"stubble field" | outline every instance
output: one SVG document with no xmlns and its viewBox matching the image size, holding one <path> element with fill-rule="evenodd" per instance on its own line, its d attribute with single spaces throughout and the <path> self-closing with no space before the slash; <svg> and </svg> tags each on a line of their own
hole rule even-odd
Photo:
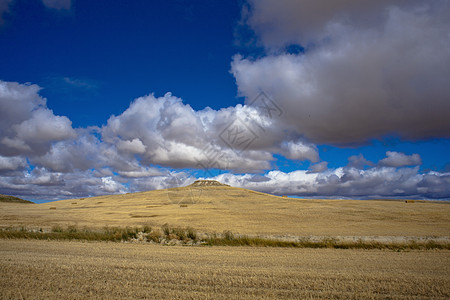
<svg viewBox="0 0 450 300">
<path fill-rule="evenodd" d="M 345 299 L 448 299 L 450 295 L 450 252 L 445 250 L 398 252 L 378 250 L 299 249 L 285 248 L 213 247 L 167 247 L 152 245 L 117 243 L 21 240 L 0 240 L 0 290 L 2 299 L 79 299 L 92 298 L 115 299 L 148 299 L 163 298 L 170 299 L 253 299 L 258 298 L 299 299 L 312 298 Z"/>
</svg>

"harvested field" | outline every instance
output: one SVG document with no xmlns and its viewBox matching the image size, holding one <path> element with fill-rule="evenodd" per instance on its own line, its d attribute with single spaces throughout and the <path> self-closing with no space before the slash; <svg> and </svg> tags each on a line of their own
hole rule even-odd
<svg viewBox="0 0 450 300">
<path fill-rule="evenodd" d="M 156 245 L 128 244 L 122 243 L 38 241 L 33 240 L 0 240 L 0 290 L 2 299 L 42 299 L 123 298 L 226 299 L 259 298 L 289 298 L 384 299 L 388 298 L 401 299 L 444 299 L 450 297 L 450 252 L 445 250 L 399 252 L 376 250 L 358 250 L 222 247 L 167 247 Z"/>
</svg>

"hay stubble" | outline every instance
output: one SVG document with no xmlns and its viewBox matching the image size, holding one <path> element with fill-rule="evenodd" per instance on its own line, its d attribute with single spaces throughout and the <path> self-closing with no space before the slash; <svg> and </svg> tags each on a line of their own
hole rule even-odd
<svg viewBox="0 0 450 300">
<path fill-rule="evenodd" d="M 267 298 L 340 298 L 382 299 L 386 298 L 409 299 L 450 298 L 450 252 L 445 250 L 400 252 L 373 250 L 357 250 L 224 247 L 165 247 L 154 245 L 91 242 L 87 243 L 51 241 L 0 240 L 0 287 L 2 298 L 85 298 L 89 297 L 104 298 L 161 298 L 188 299 L 209 298 L 222 299 Z"/>
</svg>

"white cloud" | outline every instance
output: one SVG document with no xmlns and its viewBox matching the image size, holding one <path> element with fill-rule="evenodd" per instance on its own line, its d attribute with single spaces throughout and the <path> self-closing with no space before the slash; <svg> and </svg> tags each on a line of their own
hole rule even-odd
<svg viewBox="0 0 450 300">
<path fill-rule="evenodd" d="M 281 147 L 284 151 L 281 152 L 286 158 L 294 160 L 308 160 L 312 162 L 317 162 L 319 159 L 319 155 L 316 146 L 312 144 L 308 143 L 308 144 L 302 141 L 297 142 L 289 141 L 282 144 Z"/>
<path fill-rule="evenodd" d="M 297 137 L 286 134 L 286 130 L 277 123 L 262 115 L 253 107 L 239 105 L 215 111 L 210 108 L 195 112 L 188 104 L 183 104 L 182 100 L 168 93 L 163 97 L 157 98 L 151 95 L 136 99 L 127 110 L 118 116 L 112 116 L 101 130 L 103 141 L 116 146 L 121 153 L 140 154 L 143 163 L 178 168 L 200 168 L 207 167 L 252 172 L 269 169 L 273 160 L 272 153 L 279 153 L 291 159 L 318 161 L 318 155 L 317 150 L 314 145 L 304 142 L 298 138 L 294 143 L 293 139 Z M 253 138 L 246 149 L 235 148 L 231 141 L 226 141 L 227 138 L 237 140 L 229 134 L 234 134 L 235 124 L 239 125 L 243 135 L 241 140 L 245 141 L 249 137 Z"/>
<path fill-rule="evenodd" d="M 387 151 L 386 153 L 387 157 L 379 161 L 379 165 L 383 166 L 392 167 L 414 166 L 421 165 L 422 161 L 420 155 L 418 154 L 406 155 L 406 154 L 393 151 Z"/>
<path fill-rule="evenodd" d="M 328 162 L 324 162 L 326 161 L 314 164 L 313 163 L 310 167 L 310 169 L 308 173 L 318 173 L 323 172 L 327 170 Z"/>
<path fill-rule="evenodd" d="M 251 174 L 238 175 L 229 173 L 219 175 L 211 178 L 233 186 L 246 188 L 279 195 L 292 195 L 308 197 L 325 198 L 403 198 L 450 199 L 450 173 L 442 173 L 436 172 L 420 173 L 418 167 L 406 168 L 383 167 L 377 166 L 364 170 L 348 167 L 333 169 L 326 169 L 326 162 L 316 164 L 320 168 L 313 172 L 305 170 L 298 170 L 287 173 L 280 171 L 270 171 L 263 175 Z M 43 199 L 50 200 L 66 198 L 93 196 L 116 193 L 134 192 L 188 185 L 198 178 L 186 172 L 167 172 L 163 170 L 143 169 L 139 172 L 120 172 L 116 176 L 107 169 L 76 171 L 65 173 L 50 171 L 44 168 L 38 167 L 30 171 L 22 171 L 21 177 L 16 173 L 11 175 L 0 173 L 0 189 L 2 193 L 15 195 L 30 199 Z"/>
<path fill-rule="evenodd" d="M 374 164 L 370 161 L 366 160 L 364 156 L 361 154 L 357 155 L 354 155 L 349 157 L 348 159 L 349 163 L 348 162 L 348 167 L 360 169 L 362 169 L 366 166 L 373 166 Z"/>
<path fill-rule="evenodd" d="M 23 84 L 12 82 L 5 82 L 0 80 L 0 154 L 5 155 L 12 156 L 24 154 L 45 154 L 50 148 L 52 143 L 75 137 L 76 133 L 71 126 L 71 122 L 67 117 L 54 115 L 53 112 L 46 107 L 46 100 L 38 95 L 39 87 L 35 85 Z"/>
<path fill-rule="evenodd" d="M 131 178 L 143 178 L 147 177 L 158 176 L 162 175 L 162 172 L 157 169 L 153 168 L 142 168 L 141 170 L 131 171 L 119 171 L 118 174 L 124 177 Z"/>
<path fill-rule="evenodd" d="M 93 168 L 100 168 L 105 166 L 105 157 L 103 156 L 106 146 L 93 134 L 97 131 L 94 127 L 93 129 L 76 129 L 76 139 L 69 139 L 53 143 L 49 151 L 43 155 L 38 156 L 36 155 L 31 157 L 31 163 L 37 165 L 41 166 L 53 171 L 60 172 L 71 172 L 75 170 L 79 170 L 84 171 Z"/>
<path fill-rule="evenodd" d="M 105 126 L 73 129 L 68 118 L 54 115 L 46 106 L 46 100 L 38 95 L 39 86 L 0 81 L 0 144 L 0 193 L 21 196 L 28 199 L 44 199 L 48 200 L 140 191 L 189 185 L 197 178 L 187 172 L 178 172 L 165 168 L 214 168 L 242 173 L 267 173 L 263 175 L 255 174 L 236 175 L 229 173 L 216 176 L 221 182 L 271 193 L 320 197 L 391 197 L 450 198 L 450 174 L 433 172 L 421 174 L 417 166 L 421 161 L 420 156 L 387 151 L 387 157 L 374 166 L 362 156 L 350 157 L 348 167 L 328 169 L 327 162 L 320 162 L 317 147 L 295 132 L 283 118 L 273 118 L 248 105 L 241 105 L 215 110 L 208 108 L 197 112 L 170 93 L 158 98 L 151 95 L 136 99 L 122 114 L 110 118 Z M 243 152 L 232 147 L 226 139 L 234 122 L 241 122 L 257 136 Z M 271 171 L 275 153 L 294 160 L 308 160 L 313 163 L 309 170 L 300 170 L 292 172 Z M 206 171 L 203 177 L 212 177 L 212 173 Z M 362 170 L 366 165 L 372 168 Z"/>
<path fill-rule="evenodd" d="M 134 138 L 133 140 L 129 140 L 123 141 L 124 140 L 119 140 L 117 144 L 117 147 L 119 151 L 127 152 L 135 154 L 141 154 L 145 153 L 146 147 L 139 138 Z"/>
<path fill-rule="evenodd" d="M 74 137 L 75 133 L 71 127 L 71 122 L 66 116 L 55 116 L 51 110 L 44 108 L 40 108 L 33 111 L 31 118 L 21 123 L 12 126 L 20 140 L 26 141 L 34 144 L 38 143 L 63 140 L 72 137 Z"/>
<path fill-rule="evenodd" d="M 6 157 L 0 156 L 0 173 L 6 171 L 12 171 L 21 170 L 25 169 L 28 165 L 28 164 L 24 158 L 20 157 Z"/>
<path fill-rule="evenodd" d="M 314 173 L 302 170 L 286 173 L 279 171 L 271 171 L 264 175 L 265 181 L 260 179 L 257 175 L 247 175 L 224 174 L 214 177 L 219 181 L 236 186 L 279 195 L 290 195 L 310 197 L 340 198 L 344 197 L 359 198 L 397 198 L 395 197 L 450 199 L 450 173 L 443 173 L 431 172 L 423 174 L 419 173 L 418 167 L 410 168 L 374 167 L 367 170 L 363 170 L 352 168 L 344 168 L 330 169 L 318 173 Z M 257 180 L 252 179 L 257 176 Z"/>
<path fill-rule="evenodd" d="M 111 177 L 103 177 L 102 179 L 101 177 L 102 183 L 102 188 L 105 192 L 114 194 L 115 193 L 125 193 L 125 187 L 116 181 Z"/>
</svg>

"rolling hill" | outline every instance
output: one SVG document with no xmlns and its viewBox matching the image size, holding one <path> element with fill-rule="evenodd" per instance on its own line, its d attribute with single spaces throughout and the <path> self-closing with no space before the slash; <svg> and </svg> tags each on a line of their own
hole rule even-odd
<svg viewBox="0 0 450 300">
<path fill-rule="evenodd" d="M 442 202 L 426 202 L 407 203 L 400 201 L 325 200 L 299 199 L 275 196 L 246 189 L 233 187 L 213 181 L 197 181 L 189 186 L 129 194 L 113 195 L 57 201 L 48 203 L 25 206 L 12 203 L 0 203 L 0 226 L 22 225 L 41 227 L 50 227 L 55 224 L 93 227 L 116 226 L 160 226 L 167 223 L 173 226 L 192 227 L 202 232 L 220 232 L 231 229 L 234 233 L 279 236 L 440 236 L 450 236 L 450 205 Z"/>
</svg>

